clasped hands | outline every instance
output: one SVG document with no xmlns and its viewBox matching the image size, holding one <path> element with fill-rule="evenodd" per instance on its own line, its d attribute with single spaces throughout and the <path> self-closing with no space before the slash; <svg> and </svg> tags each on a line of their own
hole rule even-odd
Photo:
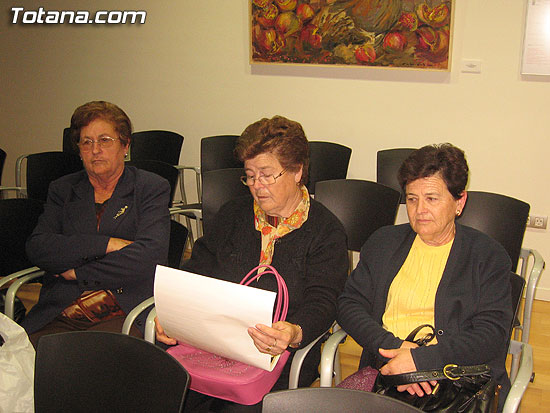
<svg viewBox="0 0 550 413">
<path fill-rule="evenodd" d="M 290 344 L 296 344 L 302 342 L 302 331 L 300 327 L 285 321 L 274 322 L 271 327 L 262 324 L 258 324 L 254 327 L 249 327 L 248 332 L 256 347 L 260 352 L 274 356 L 283 353 Z M 155 317 L 156 339 L 161 342 L 169 345 L 173 345 L 177 344 L 176 339 L 167 336 L 159 322 L 157 317 Z"/>
<path fill-rule="evenodd" d="M 392 359 L 380 369 L 380 373 L 384 375 L 392 375 L 413 372 L 417 370 L 410 350 L 419 346 L 413 342 L 404 341 L 400 348 L 387 350 L 385 349 L 379 349 L 379 352 L 383 357 Z M 424 396 L 424 394 L 432 394 L 432 386 L 434 386 L 438 383 L 435 381 L 426 382 L 414 383 L 397 386 L 397 390 L 401 392 L 406 391 L 413 395 L 415 394 L 420 397 Z"/>
</svg>

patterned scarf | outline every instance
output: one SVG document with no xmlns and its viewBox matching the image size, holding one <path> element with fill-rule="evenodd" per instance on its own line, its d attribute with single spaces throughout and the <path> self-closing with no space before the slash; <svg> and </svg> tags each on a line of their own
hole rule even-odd
<svg viewBox="0 0 550 413">
<path fill-rule="evenodd" d="M 310 197 L 306 187 L 302 185 L 301 189 L 302 195 L 302 199 L 293 213 L 288 218 L 275 220 L 277 222 L 274 227 L 269 221 L 272 221 L 256 202 L 254 200 L 255 229 L 261 232 L 261 244 L 260 265 L 267 265 L 271 264 L 274 252 L 275 240 L 284 236 L 292 231 L 301 227 L 308 217 L 310 205 Z"/>
</svg>

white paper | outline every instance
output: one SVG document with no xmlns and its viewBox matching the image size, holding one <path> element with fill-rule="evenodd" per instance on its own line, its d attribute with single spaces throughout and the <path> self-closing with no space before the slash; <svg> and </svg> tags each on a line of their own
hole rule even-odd
<svg viewBox="0 0 550 413">
<path fill-rule="evenodd" d="M 252 327 L 259 323 L 271 326 L 273 309 L 276 293 L 256 288 L 245 286 L 163 266 L 157 265 L 154 291 L 156 311 L 160 323 L 168 336 L 189 344 L 200 349 L 270 371 L 274 368 L 277 359 L 258 351 L 247 331 L 248 327 Z"/>
</svg>

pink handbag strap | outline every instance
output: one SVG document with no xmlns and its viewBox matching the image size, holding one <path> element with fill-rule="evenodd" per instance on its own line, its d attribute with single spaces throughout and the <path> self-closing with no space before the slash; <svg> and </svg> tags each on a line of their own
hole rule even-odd
<svg viewBox="0 0 550 413">
<path fill-rule="evenodd" d="M 259 265 L 254 268 L 241 280 L 240 284 L 248 286 L 251 282 L 266 274 L 273 274 L 277 280 L 278 290 L 275 313 L 274 312 L 273 322 L 282 321 L 286 320 L 288 309 L 288 302 L 289 300 L 287 287 L 283 278 L 273 266 L 267 265 Z M 260 268 L 265 268 L 264 272 L 258 273 L 257 272 Z"/>
</svg>

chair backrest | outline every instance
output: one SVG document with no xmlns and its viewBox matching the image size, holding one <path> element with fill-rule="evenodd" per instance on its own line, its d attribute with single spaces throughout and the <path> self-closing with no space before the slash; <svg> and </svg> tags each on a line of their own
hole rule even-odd
<svg viewBox="0 0 550 413">
<path fill-rule="evenodd" d="M 530 208 L 529 204 L 514 198 L 494 193 L 475 191 L 467 191 L 468 196 L 466 204 L 461 215 L 457 220 L 458 223 L 472 227 L 490 236 L 500 243 L 508 253 L 512 261 L 512 269 L 516 270 L 518 262 Z"/>
<path fill-rule="evenodd" d="M 243 168 L 228 168 L 209 171 L 202 173 L 202 208 L 203 230 L 206 235 L 214 217 L 221 207 L 230 200 L 240 196 L 251 195 L 247 186 L 243 185 L 239 178 L 245 174 Z"/>
<path fill-rule="evenodd" d="M 131 160 L 126 163 L 127 165 L 134 166 L 139 169 L 145 170 L 156 174 L 164 178 L 169 182 L 171 190 L 170 197 L 170 207 L 173 201 L 177 186 L 179 172 L 176 167 L 170 164 L 161 161 L 153 160 Z"/>
<path fill-rule="evenodd" d="M 31 234 L 34 229 L 43 210 L 43 203 L 37 200 L 21 198 L 8 199 L 0 200 L 0 276 L 4 276 L 12 273 L 32 266 L 25 252 L 25 244 L 27 239 Z"/>
<path fill-rule="evenodd" d="M 62 151 L 66 153 L 68 153 L 79 156 L 79 149 L 75 148 L 72 142 L 71 135 L 71 129 L 72 128 L 68 127 L 63 129 L 63 138 Z"/>
<path fill-rule="evenodd" d="M 217 136 L 205 137 L 201 139 L 201 149 L 200 153 L 201 157 L 201 173 L 202 173 L 214 170 L 232 168 L 244 168 L 243 162 L 239 161 L 234 155 L 234 150 L 236 142 L 239 137 L 238 135 L 219 135 Z"/>
<path fill-rule="evenodd" d="M 348 250 L 358 251 L 374 231 L 383 226 L 394 224 L 399 204 L 399 192 L 384 185 L 369 181 L 340 179 L 320 182 L 316 183 L 316 190 L 315 199 L 327 207 L 342 223 L 346 231 L 348 242 Z"/>
<path fill-rule="evenodd" d="M 376 412 L 409 413 L 422 412 L 420 410 L 396 399 L 374 393 L 357 390 L 331 387 L 315 388 L 301 388 L 290 390 L 285 390 L 269 393 L 263 398 L 262 413 L 315 413 L 319 412 L 330 413 L 353 412 Z"/>
<path fill-rule="evenodd" d="M 405 196 L 397 180 L 397 173 L 402 163 L 410 154 L 416 150 L 415 148 L 395 148 L 393 149 L 381 150 L 377 152 L 377 176 L 376 181 L 392 188 L 400 192 L 401 196 L 400 203 L 405 204 Z"/>
<path fill-rule="evenodd" d="M 74 154 L 56 151 L 44 152 L 26 155 L 26 174 L 25 178 L 28 198 L 36 199 L 45 202 L 47 198 L 48 189 L 51 182 L 65 175 L 81 170 L 83 167 L 82 162 L 78 156 Z"/>
<path fill-rule="evenodd" d="M 0 150 L 0 185 L 2 181 L 3 166 L 4 168 L 5 160 L 7 155 L 5 151 L 1 149 Z"/>
<path fill-rule="evenodd" d="M 53 412 L 82 412 L 86 411 L 123 412 L 179 412 L 183 410 L 183 404 L 189 382 L 189 375 L 180 363 L 159 347 L 136 337 L 118 333 L 91 331 L 80 331 L 43 336 L 39 341 L 37 349 L 34 384 L 35 400 L 35 410 L 42 413 Z"/>
<path fill-rule="evenodd" d="M 516 321 L 519 311 L 523 294 L 523 292 L 526 282 L 524 278 L 512 271 L 510 271 L 511 292 L 512 300 L 513 321 L 510 330 L 510 338 Z"/>
<path fill-rule="evenodd" d="M 172 219 L 170 221 L 171 228 L 170 229 L 169 251 L 168 254 L 168 267 L 179 269 L 182 259 L 185 248 L 186 242 L 188 235 L 188 229 L 182 224 Z"/>
<path fill-rule="evenodd" d="M 130 148 L 130 158 L 132 161 L 145 160 L 155 160 L 164 162 L 174 166 L 179 164 L 180 154 L 184 139 L 183 136 L 175 132 L 163 130 L 150 130 L 146 131 L 134 132 L 131 137 Z"/>
<path fill-rule="evenodd" d="M 343 145 L 331 142 L 319 141 L 309 141 L 309 179 L 307 185 L 308 191 L 312 194 L 316 194 L 316 183 L 320 181 L 346 178 L 351 155 L 352 149 Z"/>
</svg>

